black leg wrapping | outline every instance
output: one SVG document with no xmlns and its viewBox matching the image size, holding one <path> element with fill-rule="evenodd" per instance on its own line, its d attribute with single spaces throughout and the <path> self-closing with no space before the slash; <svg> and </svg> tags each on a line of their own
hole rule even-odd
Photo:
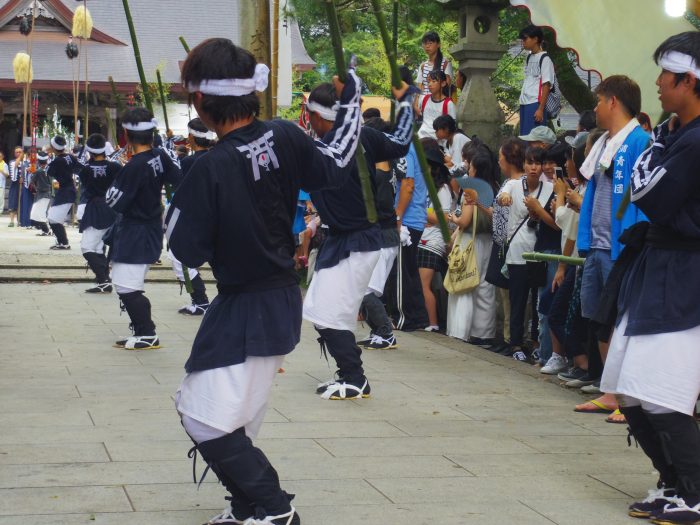
<svg viewBox="0 0 700 525">
<path fill-rule="evenodd" d="M 651 461 L 654 468 L 658 471 L 660 476 L 658 489 L 663 485 L 667 488 L 675 488 L 677 484 L 677 477 L 675 469 L 670 463 L 664 452 L 660 438 L 657 432 L 652 425 L 647 415 L 640 406 L 626 407 L 621 406 L 620 411 L 625 417 L 628 424 L 628 431 Z M 631 446 L 631 441 L 628 437 L 628 442 Z"/>
<path fill-rule="evenodd" d="M 204 283 L 199 274 L 195 278 L 191 279 L 192 289 L 193 287 L 193 292 L 190 294 L 192 299 L 193 304 L 198 305 L 202 305 L 210 303 L 206 294 L 206 288 Z"/>
<path fill-rule="evenodd" d="M 678 479 L 677 492 L 685 501 L 688 506 L 693 506 L 700 502 L 700 431 L 694 417 L 677 412 L 663 414 L 647 414 L 649 421 L 660 437 L 663 449 L 667 453 L 669 462 L 673 464 Z"/>
<path fill-rule="evenodd" d="M 323 345 L 335 360 L 338 368 L 339 376 L 347 382 L 360 387 L 362 386 L 365 378 L 361 357 L 361 350 L 356 343 L 354 334 L 350 331 L 325 328 L 323 329 L 317 329 L 320 335 L 319 342 Z"/>
<path fill-rule="evenodd" d="M 155 326 L 151 318 L 151 305 L 149 300 L 145 296 L 143 291 L 138 291 L 125 294 L 118 294 L 132 322 L 135 336 L 151 336 L 156 335 L 155 330 Z"/>
<path fill-rule="evenodd" d="M 31 225 L 45 233 L 49 233 L 49 228 L 47 224 L 44 222 L 37 221 L 33 220 L 31 220 Z"/>
<path fill-rule="evenodd" d="M 55 223 L 50 223 L 51 229 L 56 237 L 57 243 L 65 245 L 69 244 L 65 228 L 63 224 Z"/>
<path fill-rule="evenodd" d="M 102 253 L 88 252 L 83 254 L 83 256 L 86 260 L 90 268 L 96 274 L 96 281 L 98 284 L 102 283 L 109 282 L 108 262 L 105 256 Z"/>
<path fill-rule="evenodd" d="M 255 515 L 261 517 L 285 514 L 291 510 L 290 496 L 281 489 L 278 474 L 261 450 L 253 446 L 252 441 L 246 435 L 242 427 L 232 433 L 213 440 L 201 442 L 197 447 L 201 455 L 232 495 L 232 508 L 239 497 L 245 503 L 255 508 Z"/>
</svg>

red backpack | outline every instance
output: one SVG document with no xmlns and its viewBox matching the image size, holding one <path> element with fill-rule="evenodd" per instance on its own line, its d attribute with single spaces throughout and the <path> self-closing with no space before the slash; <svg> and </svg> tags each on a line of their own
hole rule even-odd
<svg viewBox="0 0 700 525">
<path fill-rule="evenodd" d="M 447 115 L 448 113 L 448 108 L 449 102 L 452 100 L 448 97 L 446 97 L 443 101 L 442 111 L 442 115 Z M 431 95 L 424 95 L 424 97 L 421 104 L 421 114 L 423 114 L 426 106 L 431 97 Z"/>
</svg>

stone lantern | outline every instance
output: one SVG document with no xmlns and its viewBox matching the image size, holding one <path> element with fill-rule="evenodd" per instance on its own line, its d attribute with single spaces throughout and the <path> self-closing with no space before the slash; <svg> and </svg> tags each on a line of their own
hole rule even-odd
<svg viewBox="0 0 700 525">
<path fill-rule="evenodd" d="M 475 134 L 494 149 L 499 145 L 502 139 L 500 128 L 504 121 L 504 115 L 491 86 L 490 77 L 495 71 L 499 60 L 507 50 L 507 46 L 498 43 L 498 29 L 499 21 L 498 12 L 509 5 L 507 0 L 437 0 L 449 9 L 458 9 L 458 21 L 459 39 L 457 44 L 449 50 L 458 63 L 458 68 L 466 78 L 457 108 L 458 122 L 461 128 L 470 136 Z"/>
</svg>

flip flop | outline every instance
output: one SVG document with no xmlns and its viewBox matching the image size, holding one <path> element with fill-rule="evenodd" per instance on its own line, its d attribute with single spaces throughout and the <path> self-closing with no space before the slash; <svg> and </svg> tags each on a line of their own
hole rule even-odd
<svg viewBox="0 0 700 525">
<path fill-rule="evenodd" d="M 613 413 L 615 409 L 609 407 L 598 401 L 594 399 L 584 404 L 584 405 L 592 405 L 596 408 L 592 409 L 575 408 L 574 411 L 581 413 L 604 413 L 608 414 Z"/>
<path fill-rule="evenodd" d="M 605 420 L 607 423 L 616 424 L 626 424 L 627 422 L 625 417 L 621 413 L 619 409 L 617 409 L 609 415 Z"/>
</svg>

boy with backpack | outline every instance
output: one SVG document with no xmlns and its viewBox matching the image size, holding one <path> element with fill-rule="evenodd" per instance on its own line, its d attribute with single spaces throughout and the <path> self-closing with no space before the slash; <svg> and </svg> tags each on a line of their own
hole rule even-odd
<svg viewBox="0 0 700 525">
<path fill-rule="evenodd" d="M 530 52 L 526 59 L 524 80 L 519 100 L 520 108 L 520 135 L 526 135 L 535 127 L 541 125 L 546 125 L 548 120 L 557 117 L 561 108 L 561 98 L 553 62 L 551 58 L 543 49 L 542 45 L 544 37 L 542 29 L 534 25 L 530 25 L 523 29 L 519 35 L 524 49 Z"/>
</svg>

